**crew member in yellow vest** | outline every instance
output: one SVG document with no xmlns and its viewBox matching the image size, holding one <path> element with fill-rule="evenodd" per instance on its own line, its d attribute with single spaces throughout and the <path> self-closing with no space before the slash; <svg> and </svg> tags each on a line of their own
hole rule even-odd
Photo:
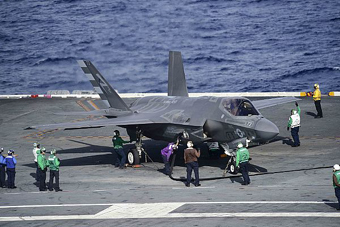
<svg viewBox="0 0 340 227">
<path fill-rule="evenodd" d="M 336 163 L 333 167 L 333 186 L 335 190 L 335 194 L 338 200 L 338 206 L 337 210 L 340 210 L 340 166 L 337 164 Z"/>
<path fill-rule="evenodd" d="M 321 92 L 319 88 L 319 84 L 314 84 L 314 89 L 315 89 L 313 93 L 313 98 L 317 112 L 317 116 L 316 114 L 315 118 L 322 118 L 323 116 L 321 105 Z"/>
</svg>

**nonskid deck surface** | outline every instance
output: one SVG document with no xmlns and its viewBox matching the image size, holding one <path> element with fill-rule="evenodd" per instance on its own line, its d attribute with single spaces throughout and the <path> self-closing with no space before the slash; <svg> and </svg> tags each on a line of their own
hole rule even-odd
<svg viewBox="0 0 340 227">
<path fill-rule="evenodd" d="M 14 149 L 17 155 L 16 183 L 17 189 L 0 189 L 1 204 L 0 209 L 2 214 L 0 220 L 7 226 L 16 226 L 20 220 L 29 226 L 36 226 L 45 223 L 52 223 L 56 225 L 81 225 L 102 226 L 114 223 L 126 226 L 141 224 L 148 226 L 167 226 L 171 224 L 182 226 L 194 223 L 199 226 L 217 226 L 226 222 L 246 226 L 275 226 L 278 220 L 288 226 L 296 225 L 302 222 L 311 226 L 336 226 L 340 214 L 335 208 L 336 199 L 332 185 L 332 165 L 340 162 L 339 148 L 340 138 L 339 97 L 323 97 L 322 104 L 324 119 L 314 119 L 315 108 L 310 96 L 298 101 L 302 110 L 300 134 L 301 146 L 295 149 L 289 145 L 290 132 L 286 131 L 287 121 L 291 110 L 296 106 L 292 103 L 260 110 L 262 114 L 278 126 L 280 133 L 276 140 L 267 144 L 250 148 L 251 160 L 251 174 L 270 173 L 251 177 L 252 183 L 248 186 L 241 185 L 242 177 L 221 179 L 226 162 L 225 159 L 210 159 L 206 148 L 202 146 L 202 156 L 199 161 L 200 165 L 200 177 L 205 178 L 221 178 L 217 180 L 201 181 L 202 186 L 186 188 L 182 181 L 174 181 L 162 173 L 163 165 L 160 154 L 160 149 L 165 146 L 165 142 L 150 140 L 145 138 L 145 147 L 151 159 L 140 168 L 129 168 L 122 170 L 113 167 L 115 156 L 112 152 L 111 134 L 115 128 L 111 127 L 95 129 L 64 131 L 60 130 L 46 131 L 22 130 L 28 126 L 33 125 L 88 120 L 88 117 L 54 115 L 53 113 L 71 111 L 86 111 L 100 108 L 99 100 L 71 99 L 34 99 L 0 100 L 0 141 L 5 150 Z M 54 148 L 58 150 L 58 155 L 61 160 L 60 183 L 63 192 L 39 192 L 34 180 L 35 172 L 32 150 L 33 142 L 39 142 L 49 151 Z M 180 148 L 173 176 L 179 179 L 187 177 Z M 126 133 L 121 129 L 124 138 L 128 140 Z M 126 149 L 134 145 L 128 144 Z M 128 98 L 127 102 L 134 101 Z"/>
</svg>

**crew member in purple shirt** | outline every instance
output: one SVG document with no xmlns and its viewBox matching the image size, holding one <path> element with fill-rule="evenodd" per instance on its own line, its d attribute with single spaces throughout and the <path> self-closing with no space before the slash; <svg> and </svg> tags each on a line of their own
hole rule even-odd
<svg viewBox="0 0 340 227">
<path fill-rule="evenodd" d="M 166 147 L 161 150 L 161 153 L 163 161 L 165 166 L 164 171 L 165 169 L 165 174 L 168 175 L 170 174 L 170 162 L 169 164 L 170 157 L 173 152 L 173 150 L 177 148 L 177 146 L 173 143 L 169 143 Z"/>
</svg>

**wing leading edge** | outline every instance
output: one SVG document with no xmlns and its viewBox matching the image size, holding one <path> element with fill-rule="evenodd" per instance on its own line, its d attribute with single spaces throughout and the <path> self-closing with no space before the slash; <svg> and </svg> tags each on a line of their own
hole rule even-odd
<svg viewBox="0 0 340 227">
<path fill-rule="evenodd" d="M 73 129 L 92 128 L 96 128 L 108 126 L 118 126 L 139 125 L 156 123 L 148 119 L 140 119 L 122 118 L 124 119 L 118 118 L 113 118 L 111 119 L 106 119 L 87 121 L 83 121 L 79 122 L 51 124 L 32 126 L 25 128 L 25 130 L 34 129 L 42 130 L 63 129 L 68 130 Z"/>
</svg>

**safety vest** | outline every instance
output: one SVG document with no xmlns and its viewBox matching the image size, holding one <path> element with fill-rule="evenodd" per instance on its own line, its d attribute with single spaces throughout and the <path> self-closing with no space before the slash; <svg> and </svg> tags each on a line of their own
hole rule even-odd
<svg viewBox="0 0 340 227">
<path fill-rule="evenodd" d="M 6 162 L 7 168 L 15 168 L 17 162 L 15 158 L 16 157 L 14 157 L 10 155 L 9 154 L 6 158 Z"/>
<path fill-rule="evenodd" d="M 41 154 L 38 154 L 37 158 L 37 162 L 40 169 L 43 170 L 48 166 L 47 163 L 46 158 L 45 160 L 45 155 Z"/>
<path fill-rule="evenodd" d="M 299 127 L 300 125 L 300 117 L 298 113 L 297 114 L 291 115 L 292 122 L 291 127 L 292 128 Z"/>
<path fill-rule="evenodd" d="M 249 160 L 249 151 L 245 148 L 243 148 L 245 147 L 238 149 L 236 153 L 236 165 L 237 167 L 239 163 L 248 162 Z"/>
<path fill-rule="evenodd" d="M 33 151 L 32 151 L 34 155 L 34 162 L 37 162 L 37 154 L 38 156 L 37 150 L 38 152 L 38 149 L 40 154 L 40 149 L 38 148 L 33 148 Z"/>
<path fill-rule="evenodd" d="M 316 89 L 313 94 L 313 100 L 316 101 L 321 100 L 321 91 L 318 89 Z"/>
<path fill-rule="evenodd" d="M 48 159 L 49 166 L 50 170 L 54 170 L 58 171 L 59 169 L 60 162 L 59 162 L 58 158 L 54 155 L 50 155 Z"/>
<path fill-rule="evenodd" d="M 334 176 L 335 174 L 337 181 L 337 183 L 340 184 L 340 170 L 333 173 Z M 333 183 L 333 187 L 335 188 L 339 187 L 335 185 L 334 180 Z"/>
</svg>

